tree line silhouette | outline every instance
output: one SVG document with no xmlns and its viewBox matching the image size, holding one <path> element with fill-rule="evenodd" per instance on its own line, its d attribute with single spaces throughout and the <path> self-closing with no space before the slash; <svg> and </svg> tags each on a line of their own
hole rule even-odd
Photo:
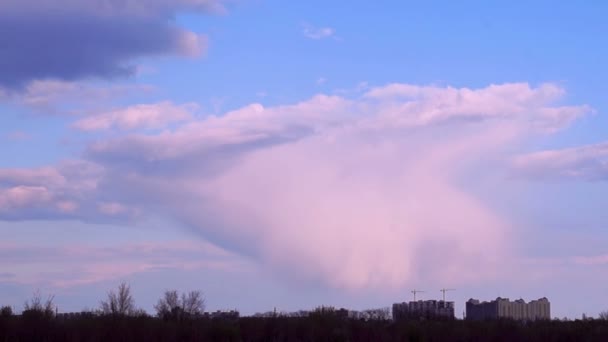
<svg viewBox="0 0 608 342">
<path fill-rule="evenodd" d="M 383 310 L 369 310 L 376 314 L 352 318 L 347 310 L 324 306 L 308 312 L 286 315 L 275 311 L 267 314 L 242 317 L 235 315 L 213 315 L 205 312 L 205 300 L 200 290 L 181 293 L 175 290 L 167 290 L 154 306 L 155 312 L 153 316 L 137 307 L 129 285 L 123 282 L 116 290 L 109 291 L 97 309 L 75 313 L 59 314 L 52 295 L 44 299 L 38 291 L 25 303 L 21 314 L 15 314 L 10 306 L 0 307 L 0 341 L 608 341 L 608 311 L 600 314 L 597 319 L 586 317 L 582 319 L 521 322 L 508 320 L 472 321 L 449 319 L 410 318 L 394 321 Z"/>
</svg>

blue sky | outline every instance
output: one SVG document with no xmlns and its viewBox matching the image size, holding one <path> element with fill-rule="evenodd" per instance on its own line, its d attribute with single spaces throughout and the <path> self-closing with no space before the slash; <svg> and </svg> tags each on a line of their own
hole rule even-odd
<svg viewBox="0 0 608 342">
<path fill-rule="evenodd" d="M 482 1 L 409 3 L 397 1 L 308 2 L 191 0 L 137 0 L 121 5 L 88 5 L 72 0 L 42 3 L 11 0 L 0 6 L 0 20 L 6 28 L 0 36 L 9 53 L 0 60 L 0 160 L 0 248 L 7 261 L 0 264 L 0 299 L 18 308 L 36 287 L 55 294 L 60 308 L 72 310 L 96 306 L 105 292 L 124 279 L 132 283 L 139 304 L 149 310 L 165 288 L 203 289 L 210 308 L 240 308 L 245 314 L 277 308 L 293 310 L 327 304 L 357 308 L 386 306 L 409 298 L 410 288 L 428 289 L 428 297 L 439 298 L 440 287 L 457 287 L 452 294 L 459 308 L 468 297 L 550 298 L 554 315 L 575 317 L 608 309 L 599 304 L 608 299 L 601 286 L 608 276 L 608 218 L 603 209 L 608 171 L 607 103 L 603 83 L 608 75 L 605 14 L 608 6 L 602 2 L 572 3 L 504 1 L 488 5 Z M 49 18 L 46 8 L 62 14 Z M 65 32 L 82 32 L 86 40 Z"/>
</svg>

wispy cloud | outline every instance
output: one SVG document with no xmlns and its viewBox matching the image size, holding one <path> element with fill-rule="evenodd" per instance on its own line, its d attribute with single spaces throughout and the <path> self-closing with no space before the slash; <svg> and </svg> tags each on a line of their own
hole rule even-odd
<svg viewBox="0 0 608 342">
<path fill-rule="evenodd" d="M 364 81 L 359 81 L 356 86 L 349 88 L 342 88 L 334 89 L 333 91 L 334 93 L 342 96 L 349 95 L 354 95 L 352 94 L 358 95 L 369 90 L 370 86 L 369 86 L 368 82 Z"/>
<path fill-rule="evenodd" d="M 0 280 L 7 279 L 17 283 L 28 284 L 43 284 L 58 287 L 68 287 L 121 278 L 136 273 L 150 272 L 161 269 L 184 269 L 193 270 L 209 268 L 237 271 L 244 267 L 244 260 L 235 255 L 206 242 L 195 243 L 187 241 L 171 241 L 162 244 L 150 242 L 131 244 L 116 245 L 111 247 L 86 245 L 72 246 L 50 246 L 11 244 L 6 242 L 0 243 L 0 267 L 7 272 L 0 273 Z"/>
<path fill-rule="evenodd" d="M 0 272 L 0 280 L 5 281 L 5 280 L 9 280 L 15 277 L 16 275 L 17 274 L 6 272 Z"/>
<path fill-rule="evenodd" d="M 302 31 L 303 35 L 307 38 L 316 40 L 328 38 L 335 37 L 335 29 L 330 27 L 316 27 L 308 23 L 304 23 L 300 26 L 302 26 Z"/>
<path fill-rule="evenodd" d="M 576 264 L 587 265 L 608 265 L 608 254 L 603 254 L 605 255 L 588 256 L 582 257 L 583 256 L 576 257 L 573 259 Z"/>
<path fill-rule="evenodd" d="M 32 81 L 19 92 L 6 92 L 3 97 L 0 89 L 0 99 L 28 108 L 37 114 L 64 116 L 73 116 L 92 111 L 99 111 L 101 107 L 110 105 L 115 100 L 130 97 L 137 100 L 139 96 L 151 94 L 155 88 L 150 85 L 145 84 L 129 85 L 95 84 L 88 82 L 74 82 L 51 80 Z"/>
<path fill-rule="evenodd" d="M 31 135 L 23 131 L 14 131 L 5 135 L 5 138 L 11 141 L 23 141 L 31 139 L 32 137 Z"/>
<path fill-rule="evenodd" d="M 549 150 L 541 151 L 517 156 L 512 162 L 514 174 L 519 177 L 540 180 L 554 180 L 558 179 L 569 180 L 598 181 L 608 180 L 608 142 L 604 142 L 597 144 L 563 149 Z"/>
<path fill-rule="evenodd" d="M 193 112 L 199 108 L 197 104 L 191 103 L 176 105 L 169 101 L 159 102 L 159 103 L 135 105 L 90 116 L 73 123 L 73 127 L 81 130 L 88 131 L 115 129 L 128 130 L 138 129 L 163 128 L 167 125 L 173 123 L 187 121 L 193 119 Z"/>
</svg>

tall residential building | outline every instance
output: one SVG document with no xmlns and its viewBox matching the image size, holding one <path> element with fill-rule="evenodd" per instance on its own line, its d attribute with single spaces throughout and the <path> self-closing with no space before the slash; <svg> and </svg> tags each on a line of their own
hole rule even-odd
<svg viewBox="0 0 608 342">
<path fill-rule="evenodd" d="M 479 300 L 471 299 L 466 303 L 466 318 L 472 320 L 499 319 L 505 318 L 509 319 L 529 321 L 538 320 L 548 320 L 551 318 L 550 313 L 550 303 L 548 299 L 544 297 L 540 299 L 531 301 L 528 303 L 521 299 L 511 301 L 507 298 L 502 298 L 498 297 L 496 300 L 488 302 L 480 302 Z"/>
<path fill-rule="evenodd" d="M 454 302 L 450 302 L 441 300 L 428 300 L 424 301 L 421 300 L 417 301 L 413 301 L 393 304 L 392 315 L 394 320 L 428 318 L 432 319 L 433 318 L 454 319 Z"/>
</svg>

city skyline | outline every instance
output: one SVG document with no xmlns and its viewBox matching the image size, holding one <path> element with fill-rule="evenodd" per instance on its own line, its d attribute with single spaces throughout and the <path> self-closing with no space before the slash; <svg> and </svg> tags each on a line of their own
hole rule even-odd
<svg viewBox="0 0 608 342">
<path fill-rule="evenodd" d="M 418 298 L 442 298 L 441 287 L 457 290 L 445 293 L 459 315 L 469 298 L 550 298 L 553 317 L 595 316 L 608 309 L 608 215 L 602 206 L 608 196 L 608 100 L 605 93 L 608 24 L 604 18 L 608 5 L 600 2 L 581 4 L 513 1 L 490 6 L 481 1 L 416 3 L 352 1 L 287 3 L 276 0 L 131 0 L 125 1 L 7 0 L 0 2 L 0 222 L 0 304 L 19 308 L 36 289 L 55 296 L 58 307 L 70 312 L 97 306 L 107 291 L 123 281 L 132 285 L 137 303 L 149 312 L 164 289 L 203 290 L 210 310 L 238 308 L 245 315 L 277 308 L 289 311 L 326 305 L 358 309 L 379 307 L 410 298 L 412 289 L 428 290 Z"/>
</svg>

